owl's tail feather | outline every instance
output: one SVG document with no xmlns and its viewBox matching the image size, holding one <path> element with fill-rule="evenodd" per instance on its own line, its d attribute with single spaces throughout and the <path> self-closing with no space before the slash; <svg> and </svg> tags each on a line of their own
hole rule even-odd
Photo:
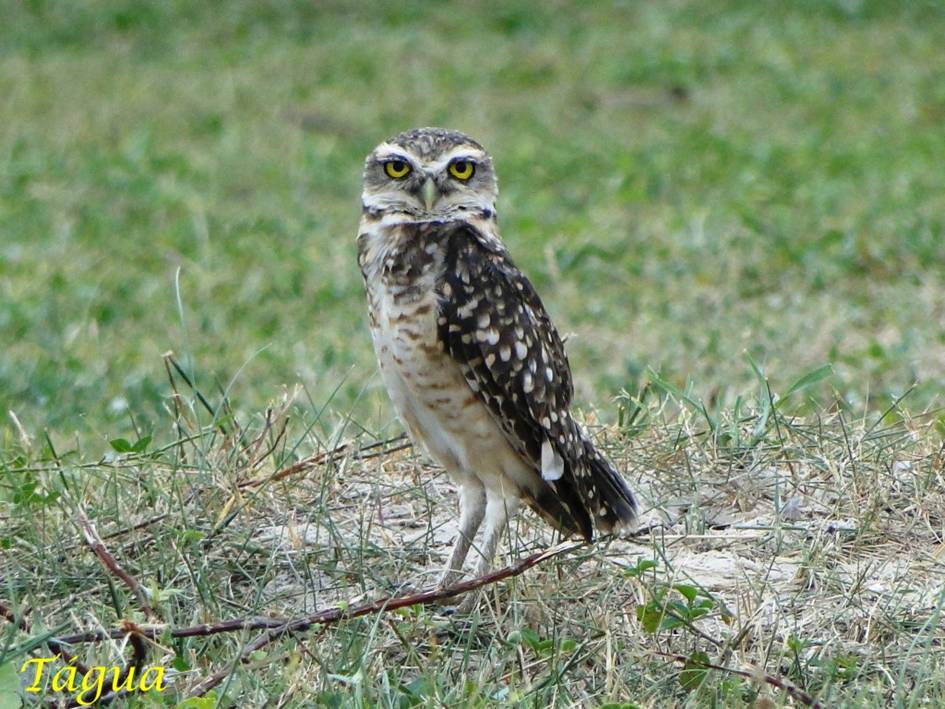
<svg viewBox="0 0 945 709">
<path fill-rule="evenodd" d="M 580 535 L 587 541 L 592 541 L 594 526 L 605 534 L 618 534 L 634 531 L 637 515 L 637 502 L 629 487 L 613 466 L 596 448 L 576 422 L 572 429 L 578 442 L 578 455 L 564 461 L 564 472 L 559 478 L 552 480 L 542 477 L 539 489 L 523 494 L 528 504 L 556 529 L 567 535 Z M 543 477 L 544 468 L 535 471 Z"/>
<path fill-rule="evenodd" d="M 632 531 L 635 527 L 638 506 L 635 497 L 624 480 L 611 464 L 594 446 L 585 436 L 584 441 L 584 455 L 580 465 L 582 469 L 575 477 L 576 485 L 581 498 L 596 527 L 605 534 L 617 534 Z"/>
<path fill-rule="evenodd" d="M 572 481 L 565 477 L 554 482 L 543 482 L 535 494 L 526 496 L 526 501 L 536 512 L 561 533 L 568 536 L 580 534 L 586 541 L 591 541 L 593 534 L 592 522 Z"/>
</svg>

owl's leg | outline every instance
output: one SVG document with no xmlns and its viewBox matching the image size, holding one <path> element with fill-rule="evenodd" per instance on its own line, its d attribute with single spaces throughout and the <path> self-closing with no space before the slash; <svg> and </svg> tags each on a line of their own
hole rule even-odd
<svg viewBox="0 0 945 709">
<path fill-rule="evenodd" d="M 506 528 L 509 518 L 517 511 L 520 501 L 515 497 L 507 497 L 489 490 L 486 494 L 486 501 L 483 542 L 481 548 L 477 549 L 480 559 L 476 569 L 476 577 L 490 572 L 498 544 Z"/>
<path fill-rule="evenodd" d="M 447 567 L 438 584 L 442 588 L 450 585 L 460 578 L 462 574 L 462 567 L 477 531 L 481 525 L 487 510 L 486 492 L 479 480 L 471 480 L 463 483 L 460 488 L 459 493 L 460 520 L 458 533 L 453 546 Z"/>
<path fill-rule="evenodd" d="M 486 496 L 485 520 L 484 520 L 485 529 L 481 548 L 477 548 L 480 559 L 476 567 L 475 577 L 487 574 L 491 569 L 499 542 L 510 518 L 518 508 L 520 501 L 517 497 L 509 497 L 487 490 Z M 468 593 L 457 608 L 458 613 L 470 613 L 477 607 L 479 592 Z"/>
</svg>

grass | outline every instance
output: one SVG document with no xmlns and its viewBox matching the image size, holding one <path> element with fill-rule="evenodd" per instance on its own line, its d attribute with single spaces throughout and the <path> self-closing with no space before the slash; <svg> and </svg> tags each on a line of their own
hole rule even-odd
<svg viewBox="0 0 945 709">
<path fill-rule="evenodd" d="M 841 412 L 812 421 L 773 411 L 759 431 L 758 419 L 722 417 L 719 436 L 689 409 L 668 418 L 655 404 L 647 409 L 645 426 L 598 431 L 600 441 L 638 489 L 653 531 L 632 542 L 618 541 L 580 550 L 492 588 L 466 624 L 422 608 L 353 620 L 268 645 L 242 664 L 235 661 L 256 632 L 157 641 L 150 660 L 168 666 L 173 692 L 137 699 L 138 706 L 176 705 L 212 673 L 233 669 L 227 680 L 205 697 L 210 705 L 385 705 L 522 704 L 651 706 L 678 703 L 754 706 L 765 697 L 779 706 L 787 695 L 733 674 L 675 666 L 663 653 L 698 659 L 796 685 L 827 706 L 935 706 L 943 701 L 942 546 L 945 503 L 943 447 L 926 416 L 883 425 L 878 417 L 848 421 Z M 198 427 L 184 407 L 179 442 L 164 449 L 115 441 L 116 450 L 102 461 L 19 459 L 7 471 L 25 482 L 10 505 L 4 594 L 33 624 L 28 633 L 7 633 L 7 655 L 17 659 L 45 633 L 114 627 L 122 618 L 147 621 L 133 595 L 84 548 L 76 526 L 81 510 L 94 513 L 101 536 L 119 562 L 146 587 L 158 616 L 172 628 L 255 616 L 295 617 L 342 603 L 350 605 L 431 585 L 455 531 L 454 494 L 443 473 L 392 442 L 358 455 L 359 437 L 353 447 L 277 480 L 275 473 L 294 463 L 293 449 L 323 449 L 326 444 L 278 411 L 227 435 L 210 425 Z M 525 514 L 509 530 L 509 554 L 519 558 L 554 541 L 544 526 Z M 114 663 L 122 654 L 106 644 L 76 646 L 86 665 Z"/>
<path fill-rule="evenodd" d="M 470 629 L 424 610 L 359 620 L 270 646 L 214 691 L 221 703 L 425 704 L 751 704 L 761 697 L 791 703 L 786 695 L 733 674 L 679 667 L 654 649 L 787 678 L 829 705 L 933 705 L 942 702 L 943 430 L 941 392 L 945 383 L 945 171 L 945 80 L 938 69 L 945 14 L 936 2 L 666 3 L 351 3 L 0 2 L 0 413 L 1 600 L 19 614 L 30 609 L 28 633 L 2 626 L 4 663 L 20 663 L 39 637 L 141 617 L 133 596 L 84 547 L 75 520 L 84 509 L 117 559 L 149 588 L 163 620 L 179 626 L 241 615 L 295 614 L 428 582 L 453 530 L 453 492 L 442 473 L 408 451 L 365 459 L 347 452 L 302 473 L 237 494 L 236 481 L 268 474 L 345 441 L 356 447 L 400 434 L 374 366 L 354 250 L 361 160 L 377 141 L 405 127 L 434 123 L 464 129 L 497 156 L 502 234 L 568 339 L 578 402 L 663 529 L 647 538 L 584 550 L 495 588 Z M 150 653 L 176 672 L 171 692 L 128 701 L 175 706 L 203 678 L 232 664 L 249 636 L 166 642 Z M 553 541 L 527 514 L 509 530 L 513 557 Z M 172 389 L 161 355 L 171 350 L 217 414 L 207 414 L 176 370 Z M 115 647 L 95 646 L 84 659 L 117 658 Z"/>
</svg>

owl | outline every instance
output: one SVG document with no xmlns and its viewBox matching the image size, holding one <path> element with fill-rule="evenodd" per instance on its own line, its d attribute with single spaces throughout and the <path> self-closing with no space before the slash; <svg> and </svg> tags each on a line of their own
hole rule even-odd
<svg viewBox="0 0 945 709">
<path fill-rule="evenodd" d="M 357 241 L 358 258 L 366 289 L 370 327 L 381 376 L 398 415 L 412 440 L 446 470 L 459 490 L 459 530 L 439 585 L 446 586 L 458 580 L 478 530 L 483 528 L 475 574 L 488 572 L 505 526 L 523 501 L 563 535 L 580 535 L 590 542 L 595 527 L 606 533 L 624 532 L 633 526 L 637 507 L 633 494 L 608 460 L 598 451 L 570 411 L 573 395 L 571 372 L 562 340 L 532 285 L 512 261 L 497 229 L 497 182 L 492 158 L 477 141 L 457 131 L 422 127 L 400 133 L 377 146 L 366 158 L 363 175 L 362 210 Z"/>
</svg>

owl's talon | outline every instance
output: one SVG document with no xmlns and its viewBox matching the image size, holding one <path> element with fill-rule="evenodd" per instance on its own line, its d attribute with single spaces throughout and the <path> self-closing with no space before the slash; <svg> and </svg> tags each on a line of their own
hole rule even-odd
<svg viewBox="0 0 945 709">
<path fill-rule="evenodd" d="M 480 595 L 477 590 L 466 595 L 456 607 L 455 614 L 461 616 L 467 616 L 472 614 L 478 609 L 479 595 Z"/>
</svg>

